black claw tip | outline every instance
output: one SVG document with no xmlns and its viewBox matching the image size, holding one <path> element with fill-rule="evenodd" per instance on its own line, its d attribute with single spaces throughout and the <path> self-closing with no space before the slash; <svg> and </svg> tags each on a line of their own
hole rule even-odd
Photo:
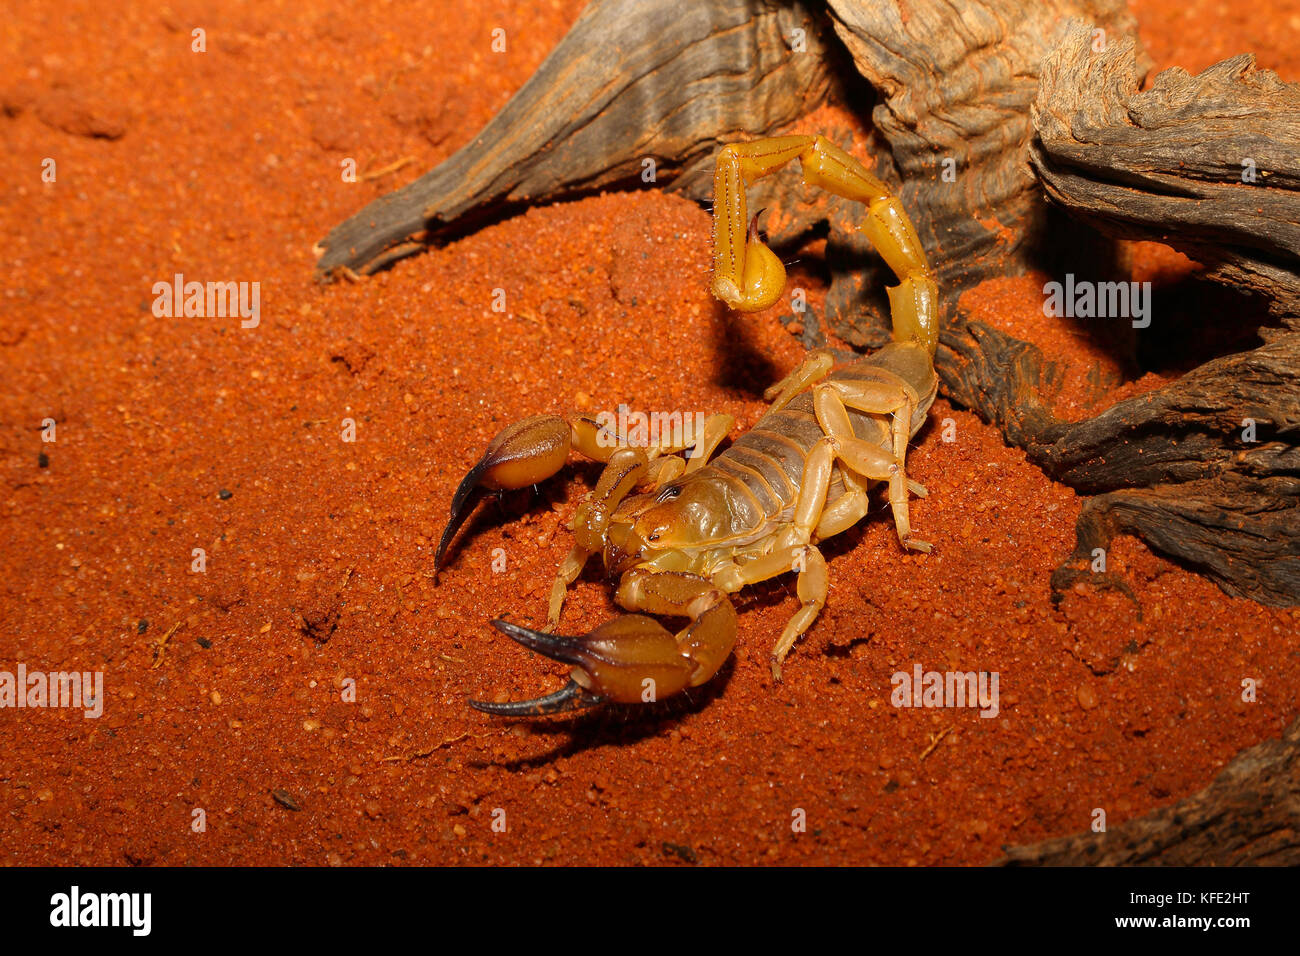
<svg viewBox="0 0 1300 956">
<path fill-rule="evenodd" d="M 589 692 L 571 679 L 565 686 L 551 694 L 529 700 L 498 703 L 469 699 L 470 706 L 480 711 L 500 716 L 515 717 L 534 717 L 584 709 L 599 705 L 604 699 Z"/>
<path fill-rule="evenodd" d="M 580 638 L 552 634 L 528 628 L 500 619 L 493 619 L 491 624 L 504 634 L 523 646 L 546 657 L 568 664 L 579 665 L 583 663 L 583 646 Z"/>
<path fill-rule="evenodd" d="M 473 509 L 472 505 L 467 506 L 469 500 L 479 488 L 479 482 L 486 468 L 486 461 L 480 461 L 464 478 L 453 495 L 448 523 L 440 539 L 434 559 L 434 571 L 435 577 L 441 566 L 447 548 L 463 523 Z"/>
</svg>

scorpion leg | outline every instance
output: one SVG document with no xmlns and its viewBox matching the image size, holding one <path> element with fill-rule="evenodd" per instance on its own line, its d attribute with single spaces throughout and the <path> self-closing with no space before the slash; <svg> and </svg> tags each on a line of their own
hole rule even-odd
<svg viewBox="0 0 1300 956">
<path fill-rule="evenodd" d="M 835 503 L 824 510 L 814 532 L 814 539 L 820 541 L 834 536 L 855 525 L 870 512 L 870 499 L 866 485 L 852 470 L 844 469 L 842 474 L 847 490 Z"/>
<path fill-rule="evenodd" d="M 792 564 L 792 569 L 798 570 L 797 591 L 801 606 L 787 623 L 770 654 L 770 665 L 774 680 L 781 681 L 783 661 L 797 640 L 811 627 L 825 605 L 828 592 L 828 569 L 824 558 L 816 547 L 808 544 Z"/>
<path fill-rule="evenodd" d="M 730 592 L 793 571 L 798 572 L 797 592 L 801 605 L 787 623 L 770 653 L 770 665 L 774 680 L 781 681 L 783 661 L 795 643 L 813 624 L 825 605 L 828 592 L 828 569 L 824 558 L 817 546 L 806 544 L 781 547 L 771 553 L 741 565 L 732 565 L 715 578 L 719 585 Z"/>
<path fill-rule="evenodd" d="M 672 454 L 662 456 L 651 461 L 647 473 L 647 482 L 651 488 L 658 489 L 674 480 L 686 471 L 687 462 L 678 455 Z"/>
<path fill-rule="evenodd" d="M 613 451 L 596 487 L 579 506 L 574 516 L 572 527 L 576 542 L 557 570 L 550 597 L 545 631 L 552 631 L 559 623 L 568 588 L 577 578 L 591 555 L 603 549 L 610 519 L 620 503 L 645 477 L 650 468 L 650 461 L 644 449 L 626 446 Z"/>
<path fill-rule="evenodd" d="M 821 135 L 767 138 L 723 147 L 715 167 L 714 264 L 713 294 L 737 311 L 756 311 L 769 307 L 778 299 L 785 285 L 785 269 L 774 253 L 761 242 L 752 223 L 747 223 L 746 186 L 799 158 L 805 183 L 868 206 L 862 230 L 900 280 L 900 285 L 888 288 L 895 341 L 918 341 L 933 355 L 938 335 L 938 294 L 925 253 L 910 218 L 889 188 L 849 154 Z"/>
<path fill-rule="evenodd" d="M 814 386 L 814 410 L 822 429 L 838 441 L 838 457 L 850 468 L 866 479 L 888 481 L 890 504 L 899 538 L 904 547 L 927 552 L 932 548 L 929 544 L 911 537 L 908 491 L 919 489 L 924 496 L 924 488 L 907 479 L 905 465 L 911 418 L 917 402 L 915 394 L 903 384 L 879 381 L 835 381 Z M 893 416 L 889 427 L 893 457 L 871 442 L 856 438 L 847 414 L 846 406 L 873 414 Z"/>
<path fill-rule="evenodd" d="M 768 411 L 775 411 L 787 405 L 790 400 L 810 386 L 824 378 L 829 374 L 834 364 L 834 359 L 830 352 L 825 350 L 810 352 L 788 375 L 765 391 L 763 396 L 765 400 L 771 403 Z"/>
<path fill-rule="evenodd" d="M 637 569 L 622 576 L 615 600 L 628 610 L 691 618 L 687 626 L 675 635 L 646 614 L 630 614 L 611 619 L 584 636 L 557 636 L 497 620 L 493 625 L 522 645 L 549 658 L 573 665 L 569 683 L 559 691 L 536 699 L 502 704 L 471 700 L 476 709 L 507 716 L 525 716 L 571 709 L 603 702 L 646 703 L 666 698 L 712 678 L 731 651 L 736 639 L 737 621 L 733 605 L 724 590 L 696 575 L 673 572 L 653 572 Z"/>
<path fill-rule="evenodd" d="M 702 434 L 694 439 L 693 449 L 686 462 L 684 471 L 690 473 L 705 465 L 716 449 L 735 424 L 734 417 L 724 414 L 713 414 L 706 419 Z"/>
<path fill-rule="evenodd" d="M 581 573 L 591 553 L 576 543 L 560 564 L 553 583 L 549 601 L 547 623 L 542 629 L 547 632 L 553 631 L 559 624 L 568 589 Z"/>
</svg>

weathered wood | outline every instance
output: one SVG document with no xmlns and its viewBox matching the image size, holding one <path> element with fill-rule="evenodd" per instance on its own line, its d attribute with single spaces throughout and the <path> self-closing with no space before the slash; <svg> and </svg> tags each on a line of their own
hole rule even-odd
<svg viewBox="0 0 1300 956">
<path fill-rule="evenodd" d="M 1099 52 L 1093 50 L 1086 30 L 1078 26 L 1043 64 L 1041 88 L 1032 111 L 1038 138 L 1030 158 L 1049 196 L 1076 217 L 1112 236 L 1161 240 L 1207 266 L 1207 277 L 1263 294 L 1284 323 L 1300 330 L 1300 149 L 1300 86 L 1281 82 L 1271 71 L 1255 69 L 1253 55 L 1245 54 L 1222 61 L 1194 77 L 1177 68 L 1161 72 L 1147 91 L 1139 91 L 1141 74 L 1131 39 L 1117 38 Z"/>
<path fill-rule="evenodd" d="M 860 0 L 829 0 L 833 21 L 859 72 L 882 97 L 872 114 L 874 127 L 888 143 L 897 169 L 892 177 L 935 267 L 940 289 L 953 314 L 957 295 L 986 278 L 1025 272 L 1033 251 L 1042 245 L 1047 215 L 1026 160 L 1034 132 L 1029 110 L 1037 92 L 1039 64 L 1065 33 L 1072 18 L 1081 18 L 1110 37 L 1136 33 L 1136 25 L 1123 0 L 977 0 L 956 5 L 942 2 L 865 3 Z M 870 316 L 832 287 L 827 317 L 840 336 L 857 345 L 879 345 L 886 310 L 876 308 Z"/>
<path fill-rule="evenodd" d="M 1116 533 L 1133 533 L 1159 551 L 1213 578 L 1226 592 L 1274 605 L 1300 604 L 1300 356 L 1300 333 L 1284 333 L 1259 349 L 1215 359 L 1162 388 L 1119 403 L 1094 418 L 1075 423 L 1056 421 L 1039 397 L 1052 370 L 1037 348 L 978 323 L 968 323 L 943 333 L 938 367 L 948 394 L 958 402 L 977 409 L 1049 476 L 1091 496 L 1080 515 L 1076 550 L 1052 578 L 1057 598 L 1076 579 L 1115 586 L 1116 580 L 1090 572 L 1095 548 L 1107 548 Z M 1254 422 L 1254 442 L 1244 441 L 1246 421 Z"/>
<path fill-rule="evenodd" d="M 1026 361 L 1024 346 L 989 334 L 963 337 L 956 331 L 962 362 L 944 369 L 953 395 L 983 412 L 1051 476 L 1095 497 L 1084 505 L 1074 554 L 1053 578 L 1058 592 L 1075 579 L 1087 578 L 1092 553 L 1120 532 L 1136 534 L 1157 550 L 1209 575 L 1228 592 L 1274 605 L 1300 602 L 1300 334 L 1264 329 L 1265 347 L 1208 362 L 1169 386 L 1117 405 L 1091 420 L 1067 426 L 1054 422 L 1034 397 L 1043 363 L 1037 355 Z M 1283 322 L 1300 329 L 1300 158 L 1291 144 L 1300 138 L 1300 89 L 1252 69 L 1250 57 L 1235 57 L 1192 77 L 1180 70 L 1167 70 L 1142 94 L 1133 44 L 1121 38 L 1096 51 L 1089 30 L 1076 24 L 1044 64 L 1042 86 L 1032 113 L 1039 133 L 1032 160 L 1051 197 L 1077 216 L 1111 234 L 1160 239 L 1207 263 L 1213 278 L 1269 295 Z M 1255 158 L 1261 182 L 1242 184 L 1242 157 Z M 1003 381 L 990 381 L 998 364 L 1012 358 Z"/>
<path fill-rule="evenodd" d="M 757 0 L 714 0 L 708 3 L 682 3 L 677 0 L 594 0 L 536 73 L 474 140 L 422 178 L 376 201 L 334 229 L 319 245 L 318 272 L 326 277 L 345 267 L 366 274 L 531 202 L 549 201 L 617 184 L 642 181 L 645 159 L 655 161 L 655 181 L 701 199 L 710 194 L 713 158 L 723 143 L 795 121 L 823 101 L 832 82 L 831 61 L 816 18 L 797 3 L 776 5 Z"/>
<path fill-rule="evenodd" d="M 984 277 L 1021 272 L 1041 230 L 1041 210 L 1025 160 L 1032 131 L 1028 110 L 1037 87 L 1037 65 L 1074 15 L 1119 34 L 1136 28 L 1122 0 L 971 0 L 958 15 L 947 3 L 875 3 L 835 0 L 829 13 L 818 4 L 772 0 L 723 0 L 682 6 L 677 0 L 594 0 L 539 70 L 476 139 L 418 181 L 367 206 L 321 241 L 318 270 L 326 277 L 343 267 L 366 273 L 532 202 L 551 201 L 639 179 L 645 158 L 655 159 L 657 186 L 711 202 L 713 157 L 724 142 L 778 132 L 815 108 L 834 87 L 838 98 L 874 115 L 876 127 L 865 146 L 877 174 L 898 189 L 913 213 L 949 301 Z M 860 346 L 879 344 L 888 309 L 883 287 L 893 278 L 857 230 L 863 210 L 838 197 L 804 197 L 784 179 L 756 183 L 750 205 L 769 208 L 770 239 L 777 248 L 794 241 L 820 220 L 831 222 L 827 256 L 832 271 L 826 318 L 844 340 Z M 618 49 L 618 68 L 592 50 Z M 856 65 L 872 86 L 847 79 Z M 826 133 L 848 147 L 847 130 Z"/>
<path fill-rule="evenodd" d="M 1269 740 L 1238 755 L 1207 788 L 1171 806 L 1100 833 L 1087 832 L 1027 846 L 1004 848 L 1006 855 L 994 865 L 1163 865 L 1167 866 L 1300 865 L 1300 721 L 1296 721 L 1279 740 Z"/>
</svg>

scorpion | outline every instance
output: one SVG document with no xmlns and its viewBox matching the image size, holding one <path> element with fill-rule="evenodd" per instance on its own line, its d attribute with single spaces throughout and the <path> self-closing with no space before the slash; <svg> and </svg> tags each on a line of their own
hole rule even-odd
<svg viewBox="0 0 1300 956">
<path fill-rule="evenodd" d="M 798 158 L 804 181 L 867 207 L 861 229 L 900 281 L 888 289 L 893 341 L 868 356 L 837 369 L 829 351 L 813 352 L 763 395 L 772 405 L 755 426 L 714 457 L 735 420 L 718 414 L 653 441 L 637 441 L 588 417 L 533 416 L 500 431 L 455 491 L 434 561 L 435 575 L 476 491 L 526 488 L 559 472 L 572 451 L 605 465 L 594 489 L 580 502 L 570 525 L 575 542 L 557 571 L 544 630 L 493 619 L 495 628 L 532 651 L 573 666 L 563 688 L 535 699 L 503 702 L 468 701 L 477 710 L 504 716 L 539 716 L 614 702 L 633 704 L 665 699 L 711 680 L 728 657 L 737 639 L 738 619 L 729 594 L 788 572 L 796 572 L 799 605 L 771 650 L 770 665 L 776 682 L 790 649 L 815 621 L 828 599 L 828 570 L 817 544 L 852 527 L 868 513 L 870 487 L 886 482 L 893 521 L 902 548 L 928 552 L 932 546 L 911 536 L 909 493 L 924 497 L 926 489 L 906 476 L 907 444 L 924 423 L 938 386 L 933 361 L 938 335 L 938 293 L 925 252 L 899 198 L 852 156 L 821 135 L 795 135 L 725 145 L 715 162 L 712 293 L 735 311 L 756 312 L 775 304 L 786 284 L 785 266 L 759 236 L 756 216 L 748 221 L 745 187 Z M 627 611 L 579 637 L 556 634 L 568 588 L 597 553 L 616 588 L 615 601 Z M 651 615 L 688 619 L 675 635 Z"/>
</svg>

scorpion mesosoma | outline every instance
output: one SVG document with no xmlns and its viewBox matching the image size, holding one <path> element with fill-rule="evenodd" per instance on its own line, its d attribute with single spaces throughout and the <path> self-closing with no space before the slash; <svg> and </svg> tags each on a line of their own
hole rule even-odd
<svg viewBox="0 0 1300 956">
<path fill-rule="evenodd" d="M 477 709 L 507 716 L 537 716 L 609 702 L 638 703 L 665 698 L 712 679 L 734 647 L 738 618 L 728 595 L 746 586 L 796 570 L 799 606 L 771 651 L 771 669 L 778 681 L 786 653 L 817 618 L 828 596 L 827 565 L 816 544 L 855 525 L 868 511 L 868 487 L 883 481 L 901 546 L 927 552 L 931 545 L 911 537 L 908 494 L 925 495 L 925 489 L 905 476 L 907 442 L 921 427 L 936 393 L 937 289 L 917 234 L 897 197 L 851 156 L 822 136 L 785 136 L 726 146 L 720 151 L 715 174 L 713 293 L 736 311 L 758 311 L 775 303 L 786 284 L 784 267 L 747 219 L 745 187 L 798 157 L 805 182 L 866 205 L 866 220 L 860 227 L 901 281 L 888 289 L 894 342 L 838 371 L 829 352 L 812 352 L 788 376 L 764 393 L 771 409 L 729 448 L 708 460 L 735 420 L 719 414 L 662 442 L 641 445 L 620 434 L 603 441 L 598 423 L 588 418 L 532 417 L 501 430 L 457 488 L 435 558 L 436 572 L 476 489 L 518 489 L 559 472 L 571 450 L 606 465 L 595 488 L 579 506 L 572 521 L 575 543 L 557 572 L 544 631 L 494 619 L 494 627 L 536 653 L 573 665 L 569 682 L 554 693 L 530 700 L 500 703 L 469 701 Z M 628 611 L 582 636 L 555 635 L 567 591 L 592 554 L 601 554 L 609 578 L 618 580 L 616 602 Z M 689 622 L 675 635 L 648 614 L 688 618 Z"/>
</svg>

